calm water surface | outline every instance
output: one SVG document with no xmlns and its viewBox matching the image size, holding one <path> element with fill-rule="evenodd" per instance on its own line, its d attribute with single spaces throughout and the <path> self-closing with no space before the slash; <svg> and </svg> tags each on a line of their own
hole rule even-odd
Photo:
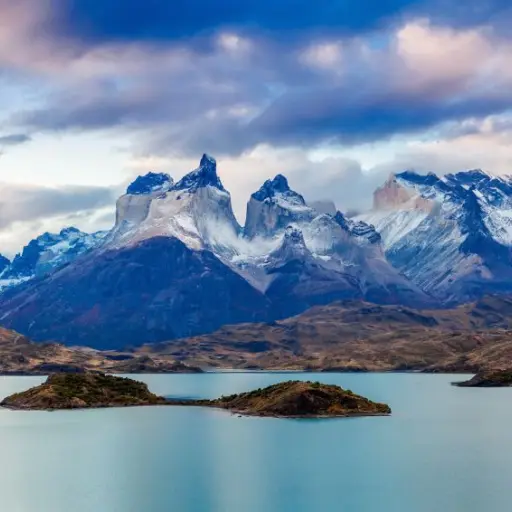
<svg viewBox="0 0 512 512">
<path fill-rule="evenodd" d="M 240 418 L 226 412 L 199 408 L 159 407 L 60 412 L 16 412 L 0 409 L 0 511 L 5 512 L 176 512 L 199 511 L 224 512 L 383 511 L 454 512 L 509 511 L 512 503 L 512 389 L 462 389 L 448 385 L 461 376 L 400 374 L 299 374 L 292 377 L 338 384 L 371 398 L 391 404 L 393 417 L 322 420 L 296 420 Z M 291 375 L 221 373 L 217 374 L 135 376 L 148 383 L 152 392 L 175 397 L 214 397 L 250 389 L 289 379 Z M 0 397 L 33 386 L 43 379 L 33 377 L 0 377 Z"/>
</svg>

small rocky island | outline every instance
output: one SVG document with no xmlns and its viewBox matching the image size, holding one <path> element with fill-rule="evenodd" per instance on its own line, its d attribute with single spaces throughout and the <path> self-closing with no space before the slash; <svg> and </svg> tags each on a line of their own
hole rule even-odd
<svg viewBox="0 0 512 512">
<path fill-rule="evenodd" d="M 508 387 L 512 386 L 512 369 L 506 370 L 493 370 L 483 371 L 478 373 L 468 381 L 456 382 L 453 384 L 460 387 Z"/>
<path fill-rule="evenodd" d="M 166 400 L 150 392 L 146 384 L 131 379 L 97 373 L 57 373 L 49 376 L 45 382 L 40 385 L 23 392 L 14 394 L 4 399 L 0 405 L 8 408 L 24 410 L 48 410 L 117 407 L 166 404 Z"/>
<path fill-rule="evenodd" d="M 289 381 L 253 391 L 229 396 L 210 401 L 206 405 L 223 408 L 242 415 L 273 417 L 335 417 L 358 416 L 387 415 L 391 413 L 389 405 L 373 402 L 348 390 L 345 390 L 338 386 L 324 384 L 317 382 Z"/>
<path fill-rule="evenodd" d="M 44 410 L 119 407 L 144 405 L 197 406 L 221 408 L 242 415 L 269 417 L 332 417 L 386 415 L 390 414 L 391 410 L 388 405 L 374 402 L 334 385 L 323 384 L 316 382 L 288 381 L 252 391 L 223 397 L 212 400 L 187 400 L 167 399 L 151 393 L 146 384 L 131 379 L 97 373 L 62 373 L 49 376 L 45 383 L 26 391 L 9 396 L 0 403 L 4 407 L 23 410 Z"/>
</svg>

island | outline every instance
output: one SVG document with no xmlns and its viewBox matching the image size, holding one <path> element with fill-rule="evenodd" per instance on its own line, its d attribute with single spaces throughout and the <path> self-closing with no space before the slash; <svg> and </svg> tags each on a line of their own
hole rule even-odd
<svg viewBox="0 0 512 512">
<path fill-rule="evenodd" d="M 460 382 L 454 382 L 453 384 L 459 387 L 508 387 L 512 386 L 512 369 L 508 369 L 506 370 L 488 370 L 479 372 L 469 380 Z"/>
<path fill-rule="evenodd" d="M 353 393 L 338 386 L 306 381 L 288 381 L 253 391 L 219 398 L 211 401 L 209 405 L 226 409 L 238 414 L 254 416 L 287 417 L 295 418 L 308 417 L 335 417 L 358 416 L 387 415 L 391 413 L 390 407 L 385 404 L 373 402 L 366 398 Z"/>
<path fill-rule="evenodd" d="M 57 373 L 49 376 L 44 383 L 29 390 L 11 395 L 3 400 L 0 405 L 7 408 L 25 410 L 47 410 L 97 408 L 151 405 L 165 404 L 167 400 L 150 392 L 147 385 L 132 379 L 89 372 L 91 373 Z"/>
<path fill-rule="evenodd" d="M 49 376 L 45 383 L 23 392 L 12 395 L 4 399 L 0 405 L 7 408 L 25 410 L 43 410 L 93 408 L 148 405 L 187 406 L 200 406 L 226 409 L 236 414 L 249 416 L 303 418 L 387 415 L 392 412 L 388 405 L 374 402 L 338 386 L 315 382 L 291 381 L 280 383 L 248 392 L 226 396 L 211 400 L 167 399 L 151 393 L 146 384 L 127 378 L 97 373 L 64 373 Z"/>
</svg>

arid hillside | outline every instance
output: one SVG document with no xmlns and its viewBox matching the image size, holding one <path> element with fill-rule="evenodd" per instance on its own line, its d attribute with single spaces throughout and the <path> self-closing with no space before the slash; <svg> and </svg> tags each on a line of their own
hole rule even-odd
<svg viewBox="0 0 512 512">
<path fill-rule="evenodd" d="M 477 302 L 448 310 L 416 310 L 399 306 L 384 306 L 352 301 L 335 303 L 313 308 L 300 315 L 279 322 L 243 324 L 226 326 L 211 334 L 145 346 L 137 352 L 161 357 L 168 356 L 202 367 L 225 368 L 296 369 L 383 371 L 398 370 L 449 371 L 473 371 L 487 367 L 507 367 L 512 355 L 512 299 L 496 297 L 487 297 Z"/>
</svg>

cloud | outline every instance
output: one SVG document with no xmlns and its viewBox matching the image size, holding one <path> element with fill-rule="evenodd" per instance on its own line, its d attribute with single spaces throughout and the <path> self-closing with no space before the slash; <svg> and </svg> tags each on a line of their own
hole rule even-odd
<svg viewBox="0 0 512 512">
<path fill-rule="evenodd" d="M 106 230 L 112 227 L 114 220 L 114 212 L 112 207 L 105 207 L 98 210 L 87 210 L 67 215 L 67 214 L 54 216 L 37 220 L 25 221 L 15 221 L 8 227 L 0 230 L 0 253 L 5 256 L 12 258 L 31 240 L 46 232 L 57 233 L 66 227 L 73 226 L 85 232 L 91 233 L 101 230 Z"/>
<path fill-rule="evenodd" d="M 5 183 L 0 182 L 0 196 L 2 200 L 0 204 L 0 253 L 9 257 L 15 256 L 27 242 L 46 231 L 53 232 L 58 232 L 65 227 L 74 226 L 86 232 L 93 232 L 104 229 L 110 229 L 114 221 L 114 217 L 116 193 L 115 189 L 103 187 L 69 186 L 57 188 L 42 187 L 29 185 Z"/>
<path fill-rule="evenodd" d="M 25 134 L 9 134 L 11 135 L 0 136 L 0 156 L 2 156 L 6 147 L 21 145 L 31 140 L 31 137 Z"/>
<path fill-rule="evenodd" d="M 6 183 L 0 183 L 0 195 L 2 199 L 0 206 L 0 229 L 7 229 L 16 222 L 33 222 L 37 220 L 45 219 L 81 211 L 94 210 L 112 204 L 115 200 L 111 189 L 101 187 L 69 186 L 58 188 L 52 188 Z"/>
<path fill-rule="evenodd" d="M 9 134 L 11 135 L 0 136 L 0 148 L 8 146 L 20 145 L 30 141 L 31 137 L 26 134 Z"/>
<path fill-rule="evenodd" d="M 504 154 L 498 133 L 506 133 L 509 120 L 504 114 L 512 105 L 512 40 L 500 27 L 509 17 L 509 1 L 470 0 L 462 5 L 454 0 L 362 2 L 358 4 L 337 0 L 319 5 L 303 1 L 204 1 L 143 2 L 127 0 L 120 11 L 116 0 L 20 0 L 16 2 L 0 0 L 0 14 L 7 22 L 0 27 L 0 71 L 33 87 L 22 106 L 6 113 L 2 127 L 13 133 L 0 138 L 0 147 L 30 141 L 28 134 L 104 131 L 124 137 L 137 161 L 163 162 L 184 170 L 196 166 L 196 157 L 206 150 L 219 158 L 239 216 L 243 216 L 247 197 L 267 178 L 279 172 L 289 175 L 292 185 L 311 199 L 334 198 L 341 209 L 361 208 L 387 172 L 413 167 L 452 168 L 469 162 L 469 157 L 503 170 L 504 160 L 485 158 L 471 144 Z M 30 221 L 38 215 L 63 216 L 101 206 L 86 207 L 65 198 L 75 194 L 90 202 L 97 192 L 45 191 L 30 200 L 41 205 L 36 216 L 35 206 L 9 201 L 5 216 L 0 208 L 1 222 Z M 394 159 L 372 171 L 343 151 L 371 142 L 410 140 L 411 136 L 421 140 L 403 145 Z M 320 148 L 340 156 L 319 161 L 311 158 L 311 150 Z M 493 133 L 483 133 L 482 125 L 493 118 Z M 457 157 L 454 146 L 465 152 Z"/>
<path fill-rule="evenodd" d="M 404 23 L 379 34 L 386 44 L 379 46 L 364 38 L 314 38 L 295 48 L 266 38 L 244 36 L 235 32 L 224 32 L 214 36 L 215 46 L 210 52 L 201 53 L 188 46 L 171 47 L 146 43 L 135 45 L 108 44 L 95 47 L 77 57 L 70 55 L 66 67 L 59 62 L 51 72 L 59 78 L 59 84 L 39 107 L 17 112 L 6 121 L 12 129 L 53 132 L 96 130 L 108 128 L 132 132 L 135 151 L 189 156 L 206 151 L 221 155 L 240 155 L 262 144 L 280 147 L 311 147 L 328 144 L 348 146 L 424 131 L 448 121 L 463 122 L 470 118 L 483 117 L 504 112 L 512 103 L 512 42 L 498 37 L 484 28 L 455 29 L 419 19 Z"/>
<path fill-rule="evenodd" d="M 383 174 L 407 169 L 411 169 L 421 172 L 434 172 L 438 174 L 454 173 L 458 171 L 479 168 L 496 175 L 512 175 L 512 117 L 508 114 L 497 116 L 491 116 L 481 119 L 472 119 L 460 126 L 448 125 L 439 132 L 440 137 L 430 140 L 412 140 L 403 145 L 392 160 L 374 167 L 371 171 Z"/>
</svg>

